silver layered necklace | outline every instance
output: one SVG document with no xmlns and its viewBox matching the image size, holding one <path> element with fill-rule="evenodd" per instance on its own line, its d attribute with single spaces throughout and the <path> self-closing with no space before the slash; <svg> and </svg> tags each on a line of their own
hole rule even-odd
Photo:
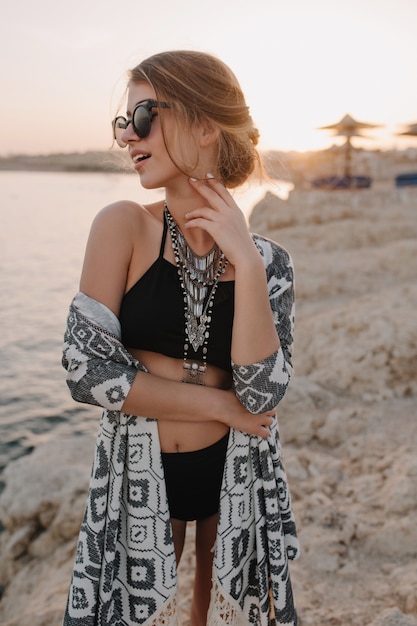
<svg viewBox="0 0 417 626">
<path fill-rule="evenodd" d="M 176 223 L 165 202 L 164 211 L 170 233 L 171 241 L 180 282 L 184 297 L 185 332 L 184 355 L 184 375 L 183 382 L 191 382 L 204 385 L 204 376 L 206 369 L 207 350 L 214 299 L 220 277 L 225 272 L 228 262 L 225 256 L 216 243 L 205 255 L 197 255 L 188 245 L 182 232 Z M 195 352 L 202 346 L 203 364 L 188 360 L 189 343 Z"/>
</svg>

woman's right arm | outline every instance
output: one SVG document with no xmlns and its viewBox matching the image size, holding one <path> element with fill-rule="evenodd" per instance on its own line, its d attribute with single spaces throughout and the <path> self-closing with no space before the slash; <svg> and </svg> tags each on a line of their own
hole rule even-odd
<svg viewBox="0 0 417 626">
<path fill-rule="evenodd" d="M 259 415 L 254 415 L 245 409 L 236 397 L 233 390 L 222 390 L 211 387 L 184 383 L 160 378 L 155 375 L 138 371 L 132 386 L 122 407 L 123 412 L 130 414 L 151 417 L 161 420 L 171 420 L 187 422 L 199 422 L 216 421 L 226 423 L 229 427 L 251 434 L 265 437 L 269 436 L 269 426 L 273 423 L 272 411 Z"/>
</svg>

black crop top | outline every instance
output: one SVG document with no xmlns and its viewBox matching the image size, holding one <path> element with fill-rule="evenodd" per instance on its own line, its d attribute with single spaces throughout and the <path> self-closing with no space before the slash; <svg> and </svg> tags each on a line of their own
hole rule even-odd
<svg viewBox="0 0 417 626">
<path fill-rule="evenodd" d="M 183 358 L 185 334 L 184 299 L 176 266 L 163 258 L 167 233 L 167 224 L 164 218 L 164 228 L 159 256 L 147 271 L 123 297 L 119 317 L 121 325 L 122 341 L 127 348 L 148 350 L 176 358 Z M 206 362 L 227 371 L 231 371 L 231 340 L 234 309 L 234 281 L 220 281 L 215 295 Z M 195 353 L 190 343 L 188 357 L 202 360 L 202 347 Z"/>
</svg>

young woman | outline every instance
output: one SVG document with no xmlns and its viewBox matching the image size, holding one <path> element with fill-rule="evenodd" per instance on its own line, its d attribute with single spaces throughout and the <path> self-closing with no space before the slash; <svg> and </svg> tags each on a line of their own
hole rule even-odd
<svg viewBox="0 0 417 626">
<path fill-rule="evenodd" d="M 118 116 L 113 122 L 114 138 L 121 147 L 126 146 L 144 189 L 165 188 L 165 201 L 145 206 L 125 200 L 105 207 L 94 220 L 86 251 L 79 292 L 70 306 L 63 361 L 73 399 L 104 407 L 90 487 L 64 622 L 65 626 L 179 624 L 176 570 L 183 548 L 187 521 L 196 520 L 196 566 L 191 618 L 191 626 L 296 624 L 287 560 L 297 556 L 298 546 L 286 479 L 281 462 L 275 408 L 285 392 L 290 378 L 293 319 L 293 275 L 289 254 L 273 242 L 249 233 L 245 218 L 229 191 L 246 181 L 259 163 L 256 147 L 258 137 L 236 77 L 221 61 L 205 53 L 173 50 L 152 56 L 129 72 L 126 117 Z"/>
</svg>

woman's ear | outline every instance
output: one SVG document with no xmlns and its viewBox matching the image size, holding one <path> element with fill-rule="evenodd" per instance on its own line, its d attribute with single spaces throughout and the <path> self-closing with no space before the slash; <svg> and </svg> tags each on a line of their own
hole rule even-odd
<svg viewBox="0 0 417 626">
<path fill-rule="evenodd" d="M 206 147 L 212 144 L 217 141 L 220 133 L 219 129 L 212 124 L 208 121 L 203 121 L 200 126 L 199 133 L 199 139 L 201 147 Z"/>
</svg>

